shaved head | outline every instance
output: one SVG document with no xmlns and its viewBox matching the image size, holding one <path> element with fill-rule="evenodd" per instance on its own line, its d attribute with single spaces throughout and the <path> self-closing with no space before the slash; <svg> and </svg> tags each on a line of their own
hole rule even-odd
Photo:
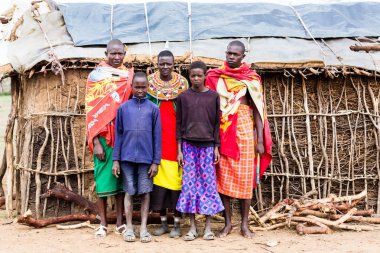
<svg viewBox="0 0 380 253">
<path fill-rule="evenodd" d="M 242 51 L 241 52 L 243 55 L 245 52 L 245 46 L 243 42 L 242 44 L 242 42 L 238 40 L 235 40 L 231 41 L 228 45 L 228 47 L 235 46 L 236 46 L 240 47 Z"/>
<path fill-rule="evenodd" d="M 107 51 L 111 50 L 109 49 L 112 48 L 114 46 L 119 46 L 123 48 L 124 51 L 124 44 L 118 39 L 114 39 L 110 40 L 107 44 Z"/>
<path fill-rule="evenodd" d="M 126 52 L 125 51 L 124 45 L 121 41 L 117 39 L 112 39 L 114 40 L 109 41 L 107 45 L 107 49 L 105 53 L 107 59 L 106 60 L 107 64 L 111 65 L 111 66 L 116 68 L 121 67 L 122 63 L 123 65 L 123 60 L 125 56 Z"/>
</svg>

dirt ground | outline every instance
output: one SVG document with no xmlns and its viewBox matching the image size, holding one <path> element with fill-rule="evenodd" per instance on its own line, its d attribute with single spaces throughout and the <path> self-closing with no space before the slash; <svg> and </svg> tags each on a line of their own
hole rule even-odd
<svg viewBox="0 0 380 253">
<path fill-rule="evenodd" d="M 222 239 L 217 239 L 213 241 L 205 241 L 201 237 L 191 242 L 186 242 L 181 239 L 171 239 L 167 234 L 160 237 L 155 237 L 151 243 L 143 244 L 139 241 L 132 243 L 128 243 L 123 241 L 121 236 L 114 234 L 112 231 L 114 227 L 110 225 L 108 236 L 102 239 L 95 239 L 93 235 L 93 230 L 89 228 L 85 228 L 67 231 L 58 230 L 53 226 L 41 229 L 34 229 L 27 226 L 16 224 L 5 224 L 2 218 L 0 228 L 0 253 L 21 253 L 42 252 L 46 253 L 55 252 L 70 252 L 74 253 L 78 252 L 105 253 L 110 252 L 114 253 L 123 252 L 141 252 L 170 253 L 179 252 L 183 253 L 198 252 L 253 252 L 257 253 L 266 252 L 278 253 L 289 252 L 319 252 L 354 253 L 361 252 L 365 253 L 369 252 L 380 253 L 380 226 L 378 226 L 376 231 L 366 232 L 350 232 L 344 231 L 336 232 L 330 235 L 313 235 L 301 236 L 290 230 L 284 229 L 266 232 L 257 232 L 255 238 L 250 240 L 242 238 L 239 234 L 237 229 L 227 237 Z M 267 241 L 277 241 L 279 245 L 272 247 L 266 245 Z M 213 224 L 216 231 L 222 224 Z M 153 230 L 155 225 L 151 225 L 148 229 Z M 187 229 L 183 227 L 183 232 Z"/>
<path fill-rule="evenodd" d="M 86 252 L 96 253 L 141 252 L 170 253 L 179 252 L 183 253 L 200 252 L 253 252 L 257 253 L 266 252 L 278 253 L 289 252 L 321 252 L 352 253 L 363 252 L 380 253 L 380 226 L 377 226 L 375 231 L 367 232 L 352 232 L 342 231 L 329 235 L 317 235 L 299 236 L 293 231 L 286 229 L 264 232 L 257 232 L 253 240 L 244 239 L 240 236 L 237 228 L 226 238 L 210 241 L 204 241 L 201 237 L 192 242 L 186 242 L 181 239 L 172 239 L 167 235 L 156 237 L 148 244 L 143 244 L 139 242 L 131 243 L 123 242 L 122 237 L 113 233 L 114 226 L 110 224 L 108 237 L 101 239 L 95 239 L 93 230 L 88 228 L 66 231 L 58 230 L 53 226 L 41 229 L 34 229 L 27 226 L 16 224 L 9 224 L 5 211 L 0 211 L 0 253 L 28 253 L 41 252 L 48 253 L 52 252 L 57 253 L 63 252 L 67 253 Z M 2 153 L 4 146 L 4 134 L 6 122 L 10 108 L 11 100 L 10 96 L 0 96 L 0 149 Z M 270 247 L 265 244 L 271 241 L 279 242 L 277 246 Z M 216 222 L 213 227 L 216 232 L 222 225 Z M 152 231 L 156 225 L 150 225 L 148 230 Z M 183 233 L 189 228 L 184 227 Z"/>
</svg>

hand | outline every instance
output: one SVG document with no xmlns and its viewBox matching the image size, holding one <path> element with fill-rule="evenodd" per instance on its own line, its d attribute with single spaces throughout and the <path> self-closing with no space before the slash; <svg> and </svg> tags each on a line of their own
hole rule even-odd
<svg viewBox="0 0 380 253">
<path fill-rule="evenodd" d="M 152 164 L 150 167 L 149 171 L 148 172 L 149 178 L 152 178 L 156 176 L 158 172 L 158 165 L 156 164 Z"/>
<path fill-rule="evenodd" d="M 105 161 L 105 152 L 104 148 L 100 142 L 94 142 L 94 154 L 96 155 L 97 159 L 99 159 L 101 161 Z"/>
<path fill-rule="evenodd" d="M 262 142 L 258 142 L 256 145 L 256 152 L 261 155 L 264 153 L 264 146 Z"/>
<path fill-rule="evenodd" d="M 220 156 L 219 149 L 220 148 L 216 147 L 214 149 L 214 162 L 212 163 L 216 164 L 219 163 L 220 159 Z"/>
<path fill-rule="evenodd" d="M 183 153 L 182 152 L 178 152 L 177 159 L 177 161 L 180 167 L 183 167 L 184 166 Z"/>
<path fill-rule="evenodd" d="M 113 162 L 112 171 L 113 175 L 117 178 L 119 178 L 120 172 L 120 165 L 119 161 L 115 161 Z"/>
</svg>

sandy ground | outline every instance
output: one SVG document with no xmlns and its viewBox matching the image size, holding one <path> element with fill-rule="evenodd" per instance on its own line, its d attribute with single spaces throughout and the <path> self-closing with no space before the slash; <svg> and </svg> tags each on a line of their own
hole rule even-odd
<svg viewBox="0 0 380 253">
<path fill-rule="evenodd" d="M 58 230 L 53 226 L 41 229 L 34 229 L 27 226 L 16 224 L 4 224 L 5 220 L 2 218 L 0 228 L 0 253 L 6 253 L 10 252 L 18 253 L 45 252 L 43 253 L 58 252 L 70 252 L 74 253 L 78 252 L 105 253 L 110 252 L 114 253 L 123 252 L 156 252 L 170 253 L 179 252 L 183 253 L 198 252 L 253 252 L 257 253 L 264 252 L 272 252 L 276 253 L 291 252 L 333 252 L 340 253 L 345 252 L 350 253 L 363 252 L 380 253 L 380 226 L 377 227 L 377 231 L 365 232 L 348 232 L 346 231 L 336 232 L 330 235 L 312 235 L 302 236 L 298 235 L 293 231 L 287 229 L 265 232 L 257 232 L 255 238 L 250 240 L 242 238 L 236 229 L 226 238 L 209 241 L 205 241 L 201 237 L 191 242 L 186 242 L 181 239 L 171 239 L 167 234 L 160 237 L 154 237 L 151 243 L 144 244 L 138 241 L 133 243 L 128 243 L 123 241 L 121 236 L 117 235 L 112 232 L 114 226 L 109 226 L 109 233 L 107 237 L 102 239 L 95 239 L 93 235 L 93 230 L 89 228 L 85 228 L 67 231 Z M 278 245 L 273 247 L 269 247 L 265 244 L 269 241 L 277 241 Z M 222 225 L 214 224 L 215 230 Z M 151 225 L 149 229 L 153 230 L 155 225 Z"/>
</svg>

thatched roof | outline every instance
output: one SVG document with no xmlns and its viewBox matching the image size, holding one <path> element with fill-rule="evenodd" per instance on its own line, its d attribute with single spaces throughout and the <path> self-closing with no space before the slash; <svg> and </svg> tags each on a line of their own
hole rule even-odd
<svg viewBox="0 0 380 253">
<path fill-rule="evenodd" d="M 247 47 L 246 61 L 260 68 L 270 69 L 351 67 L 364 70 L 379 71 L 380 61 L 380 52 L 375 51 L 365 52 L 355 52 L 349 49 L 354 45 L 377 45 L 380 28 L 380 20 L 376 18 L 380 8 L 380 3 L 370 3 L 372 2 L 290 6 L 252 3 L 242 4 L 210 4 L 194 3 L 190 5 L 182 2 L 122 4 L 115 5 L 103 4 L 64 4 L 58 5 L 59 10 L 53 9 L 42 15 L 28 10 L 23 16 L 24 23 L 17 30 L 17 40 L 10 43 L 8 57 L 13 69 L 22 74 L 42 62 L 46 63 L 56 60 L 98 60 L 104 58 L 104 45 L 111 37 L 120 39 L 127 44 L 128 52 L 127 61 L 150 63 L 154 62 L 152 58 L 165 48 L 171 49 L 179 61 L 185 63 L 190 61 L 190 57 L 200 57 L 209 63 L 218 64 L 223 61 L 226 46 L 231 39 L 237 38 L 243 41 Z M 191 20 L 188 15 L 191 9 Z"/>
</svg>

